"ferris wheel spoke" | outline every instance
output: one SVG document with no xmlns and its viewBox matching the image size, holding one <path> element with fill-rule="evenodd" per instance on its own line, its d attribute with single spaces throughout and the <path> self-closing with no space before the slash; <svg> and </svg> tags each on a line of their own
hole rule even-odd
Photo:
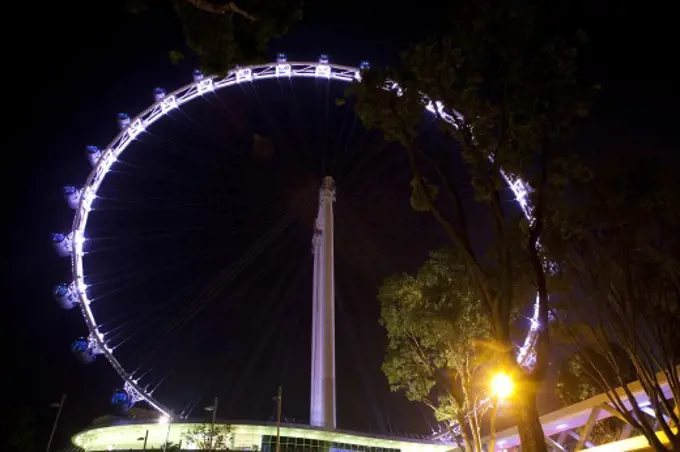
<svg viewBox="0 0 680 452">
<path fill-rule="evenodd" d="M 359 152 L 350 152 L 345 159 L 349 168 L 347 173 L 344 177 L 344 182 L 343 186 L 350 186 L 362 178 L 364 182 L 376 179 L 382 172 L 384 166 L 395 160 L 393 156 L 387 155 L 385 150 L 391 147 L 390 144 L 384 141 L 374 144 L 368 149 L 359 145 L 363 142 L 366 135 L 365 133 L 361 138 L 359 143 L 353 149 L 359 149 Z M 362 177 L 366 163 L 373 158 L 382 158 L 383 164 L 372 170 L 370 176 L 366 177 Z"/>
<path fill-rule="evenodd" d="M 266 346 L 272 339 L 275 332 L 278 328 L 274 328 L 274 325 L 270 324 L 267 329 L 258 329 L 265 332 L 261 336 L 260 340 L 254 353 L 250 354 L 250 359 L 240 374 L 241 378 L 239 382 L 234 387 L 232 393 L 237 394 L 242 392 L 240 388 L 251 378 L 252 371 L 255 365 L 261 357 Z M 284 302 L 278 304 L 278 308 L 274 318 L 281 319 L 285 318 L 283 315 L 292 297 L 288 296 L 287 291 L 272 290 L 272 296 L 279 296 Z M 287 282 L 289 288 L 295 285 L 295 282 L 299 281 L 304 273 L 304 266 L 299 266 L 292 279 L 288 281 L 281 279 L 278 281 L 277 288 L 279 288 Z M 311 260 L 311 255 L 309 255 L 305 261 L 308 264 Z"/>
<path fill-rule="evenodd" d="M 275 272 L 265 256 L 277 252 L 285 255 L 289 239 L 279 239 L 288 226 L 307 215 L 308 206 L 296 205 L 291 193 L 305 193 L 304 176 L 290 193 L 278 189 L 291 170 L 323 173 L 330 169 L 345 179 L 365 205 L 368 182 L 356 184 L 366 166 L 376 164 L 378 173 L 392 170 L 398 163 L 373 141 L 376 134 L 363 129 L 354 115 L 350 126 L 347 109 L 336 109 L 329 104 L 337 86 L 331 81 L 350 82 L 360 79 L 360 69 L 329 64 L 325 56 L 316 63 L 290 63 L 282 56 L 275 63 L 236 69 L 225 76 L 207 77 L 195 71 L 193 82 L 171 93 L 157 88 L 154 103 L 136 117 L 119 114 L 120 133 L 104 148 L 88 147 L 87 158 L 93 167 L 83 188 L 69 187 L 63 194 L 75 213 L 71 233 L 53 235 L 53 244 L 59 255 L 71 257 L 73 282 L 59 287 L 54 296 L 65 309 L 78 305 L 90 335 L 75 342 L 73 352 L 86 363 L 101 353 L 123 380 L 123 390 L 116 393 L 127 407 L 142 399 L 166 415 L 173 416 L 170 408 L 156 400 L 179 390 L 181 378 L 192 378 L 187 364 L 194 359 L 196 343 L 220 358 L 203 360 L 195 371 L 211 381 L 237 358 L 248 365 L 248 376 L 260 360 L 261 350 L 288 326 L 277 327 L 267 320 L 271 311 L 279 312 L 279 324 L 293 299 L 295 283 L 304 273 L 306 265 L 291 265 Z M 218 354 L 216 335 L 221 333 L 222 320 L 229 321 L 230 305 L 215 300 L 225 300 L 225 287 L 232 291 L 229 297 L 245 296 L 237 289 L 261 295 L 250 325 L 264 332 L 256 353 L 250 356 L 234 343 L 227 354 Z M 256 139 L 257 127 L 268 129 L 271 145 L 286 152 L 287 159 L 257 160 L 255 150 L 240 152 Z M 371 241 L 370 232 L 376 225 L 348 223 L 353 235 L 378 259 L 387 233 Z M 530 188 L 515 175 L 503 174 L 526 216 L 531 220 Z M 423 107 L 448 121 L 454 111 L 424 97 Z M 184 412 L 190 412 L 201 399 L 199 395 L 180 400 Z M 278 204 L 294 212 L 287 220 L 278 220 L 283 208 Z M 228 326 L 243 333 L 245 326 L 234 320 Z M 222 89 L 239 85 L 228 97 L 220 95 Z M 241 373 L 238 388 L 249 384 L 247 376 Z M 267 289 L 256 283 L 256 278 L 267 279 Z M 392 82 L 385 87 L 398 93 L 400 88 Z M 226 260 L 233 264 L 225 269 L 219 265 Z M 302 105 L 305 95 L 315 103 Z M 275 359 L 286 362 L 288 352 Z M 293 79 L 306 79 L 312 82 L 293 83 Z M 251 269 L 257 258 L 262 268 Z M 272 98 L 264 94 L 272 90 L 278 94 Z M 231 380 L 240 377 L 233 369 Z M 523 347 L 522 356 L 532 353 Z M 278 229 L 279 221 L 288 225 Z"/>
<path fill-rule="evenodd" d="M 156 339 L 156 344 L 162 344 L 165 339 L 171 334 L 181 329 L 210 303 L 223 287 L 230 282 L 259 254 L 269 245 L 274 238 L 278 235 L 295 220 L 295 216 L 290 213 L 283 217 L 279 224 L 262 237 L 237 261 L 220 273 L 220 275 L 218 279 L 190 301 L 189 305 L 179 319 L 174 322 L 161 333 L 159 333 Z"/>
</svg>

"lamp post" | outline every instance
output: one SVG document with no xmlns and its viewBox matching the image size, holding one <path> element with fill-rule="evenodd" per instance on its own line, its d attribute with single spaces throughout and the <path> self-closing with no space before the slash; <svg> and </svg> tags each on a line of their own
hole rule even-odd
<svg viewBox="0 0 680 452">
<path fill-rule="evenodd" d="M 282 406 L 282 386 L 278 386 L 278 393 L 276 398 L 277 402 L 277 419 L 276 440 L 276 447 L 275 452 L 280 452 L 280 426 Z"/>
<path fill-rule="evenodd" d="M 216 415 L 219 401 L 217 395 L 214 399 L 213 405 L 205 408 L 206 411 L 212 411 L 211 431 L 210 438 L 210 443 L 209 450 L 213 452 L 213 443 L 215 435 L 215 429 Z"/>
<path fill-rule="evenodd" d="M 504 400 L 510 397 L 514 390 L 514 383 L 512 379 L 508 374 L 501 372 L 494 374 L 491 380 L 492 408 L 490 423 L 490 438 L 488 452 L 494 452 L 496 436 L 496 420 L 499 404 Z"/>
<path fill-rule="evenodd" d="M 136 439 L 139 441 L 143 441 L 143 450 L 146 450 L 147 446 L 148 437 L 149 433 L 149 430 L 147 429 L 144 437 L 140 437 Z"/>
<path fill-rule="evenodd" d="M 61 400 L 58 404 L 58 408 L 53 425 L 46 448 L 46 452 L 50 451 L 51 446 L 56 430 L 62 411 L 66 398 L 66 394 L 62 394 Z"/>
</svg>

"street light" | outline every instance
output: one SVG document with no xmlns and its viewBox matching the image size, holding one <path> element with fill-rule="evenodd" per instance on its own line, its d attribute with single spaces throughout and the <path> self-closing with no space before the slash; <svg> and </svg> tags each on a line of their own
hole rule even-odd
<svg viewBox="0 0 680 452">
<path fill-rule="evenodd" d="M 490 386 L 492 397 L 492 409 L 490 423 L 490 438 L 488 452 L 494 452 L 496 431 L 496 418 L 499 404 L 504 400 L 508 399 L 512 394 L 514 390 L 514 382 L 509 374 L 502 372 L 496 372 L 491 379 Z"/>
<path fill-rule="evenodd" d="M 510 397 L 514 390 L 514 383 L 512 379 L 508 374 L 501 372 L 494 374 L 491 380 L 491 390 L 492 394 L 496 400 L 502 401 Z"/>
<path fill-rule="evenodd" d="M 213 443 L 215 435 L 215 428 L 216 416 L 219 403 L 218 397 L 215 397 L 214 400 L 213 405 L 203 408 L 207 411 L 212 412 L 211 432 L 210 435 L 210 451 L 213 451 Z"/>
</svg>

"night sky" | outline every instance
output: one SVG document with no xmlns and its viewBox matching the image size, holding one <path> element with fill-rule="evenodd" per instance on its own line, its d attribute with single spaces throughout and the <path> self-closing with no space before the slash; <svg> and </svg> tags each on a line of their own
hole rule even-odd
<svg viewBox="0 0 680 452">
<path fill-rule="evenodd" d="M 240 88 L 192 103 L 184 112 L 159 124 L 127 151 L 125 161 L 102 187 L 107 196 L 95 218 L 90 262 L 101 313 L 128 343 L 120 347 L 122 360 L 152 367 L 149 379 L 167 377 L 157 395 L 178 411 L 194 405 L 193 416 L 203 416 L 203 408 L 215 394 L 221 399 L 220 417 L 232 419 L 271 419 L 276 385 L 284 385 L 284 417 L 304 423 L 308 418 L 309 348 L 311 293 L 311 229 L 319 180 L 329 170 L 338 181 L 336 254 L 338 324 L 338 424 L 343 428 L 377 432 L 427 433 L 431 419 L 423 409 L 390 392 L 379 368 L 384 345 L 375 296 L 380 280 L 397 271 L 413 271 L 430 250 L 446 243 L 431 219 L 408 209 L 408 172 L 399 149 L 382 144 L 379 136 L 355 125 L 348 106 L 337 108 L 333 100 L 342 94 L 342 85 L 311 81 Z M 83 148 L 90 143 L 104 147 L 116 133 L 115 115 L 122 110 L 134 115 L 150 104 L 153 87 L 173 89 L 190 81 L 191 62 L 173 67 L 167 53 L 183 42 L 170 8 L 161 7 L 145 15 L 128 15 L 119 2 L 73 2 L 32 5 L 6 15 L 22 24 L 16 31 L 4 30 L 6 116 L 4 158 L 6 250 L 3 254 L 5 399 L 10 413 L 21 413 L 22 406 L 37 415 L 41 442 L 53 412 L 48 405 L 68 392 L 59 444 L 94 418 L 112 412 L 108 399 L 121 382 L 104 358 L 89 366 L 80 365 L 68 350 L 72 340 L 87 333 L 78 310 L 64 311 L 50 298 L 52 285 L 68 279 L 68 262 L 54 256 L 48 233 L 68 228 L 72 215 L 61 196 L 62 185 L 83 183 L 88 170 Z M 614 160 L 619 152 L 650 152 L 670 161 L 676 151 L 677 69 L 672 43 L 677 41 L 669 13 L 651 3 L 624 10 L 616 2 L 581 2 L 554 9 L 555 28 L 585 28 L 590 38 L 585 70 L 604 87 L 592 117 L 577 139 L 584 153 Z M 291 60 L 313 59 L 325 52 L 338 63 L 389 62 L 404 44 L 439 25 L 440 2 L 417 2 L 398 8 L 395 2 L 308 1 L 304 19 L 288 36 L 272 45 L 272 52 L 287 51 Z M 163 331 L 201 292 L 224 280 L 217 295 L 179 332 L 164 338 Z M 236 277 L 233 265 L 260 243 L 263 248 Z M 424 138 L 435 150 L 452 147 L 425 126 Z M 252 149 L 253 135 L 266 137 L 266 145 Z M 280 226 L 284 231 L 274 239 L 260 239 Z"/>
</svg>

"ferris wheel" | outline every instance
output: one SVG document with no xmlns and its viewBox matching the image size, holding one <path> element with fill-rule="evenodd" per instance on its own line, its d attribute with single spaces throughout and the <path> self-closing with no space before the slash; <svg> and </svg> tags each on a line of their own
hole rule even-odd
<svg viewBox="0 0 680 452">
<path fill-rule="evenodd" d="M 361 80 L 361 72 L 368 67 L 367 62 L 355 67 L 332 64 L 326 55 L 322 55 L 317 62 L 289 62 L 284 54 L 279 54 L 274 63 L 236 68 L 224 76 L 208 76 L 194 70 L 192 82 L 172 92 L 157 88 L 153 92 L 153 104 L 134 117 L 122 113 L 117 118 L 120 131 L 106 147 L 87 146 L 86 151 L 87 159 L 92 167 L 83 187 L 64 186 L 63 194 L 68 205 L 75 213 L 71 231 L 52 234 L 52 243 L 57 255 L 70 258 L 72 281 L 55 286 L 53 294 L 59 305 L 65 309 L 80 308 L 89 335 L 72 342 L 72 352 L 84 363 L 92 363 L 100 354 L 108 361 L 123 382 L 122 388 L 114 393 L 112 403 L 129 407 L 142 400 L 167 417 L 181 416 L 164 400 L 159 400 L 154 394 L 156 387 L 143 382 L 145 373 L 138 368 L 130 368 L 119 358 L 117 348 L 119 344 L 112 340 L 113 329 L 107 329 L 96 308 L 97 298 L 91 294 L 92 288 L 88 281 L 94 266 L 86 260 L 91 228 L 99 227 L 91 214 L 108 195 L 101 193 L 104 180 L 116 173 L 121 154 L 135 142 L 146 135 L 154 136 L 151 126 L 184 109 L 193 100 L 200 98 L 209 99 L 210 94 L 222 89 L 257 84 L 267 80 L 312 79 L 334 81 L 346 84 Z M 530 189 L 522 179 L 509 174 L 503 174 L 525 216 L 531 221 L 532 211 L 528 199 Z M 538 328 L 537 314 L 535 310 L 529 331 L 518 354 L 518 361 L 523 365 L 531 365 Z M 440 103 L 423 98 L 424 110 L 437 113 L 446 121 L 452 123 L 452 119 Z M 275 224 L 274 229 L 282 229 L 290 219 L 285 219 Z M 143 331 L 146 320 L 135 319 L 139 329 Z M 399 87 L 393 83 L 385 88 L 399 92 Z M 270 233 L 262 240 L 262 246 L 269 240 L 274 236 Z M 116 314 L 108 311 L 105 317 Z"/>
</svg>

